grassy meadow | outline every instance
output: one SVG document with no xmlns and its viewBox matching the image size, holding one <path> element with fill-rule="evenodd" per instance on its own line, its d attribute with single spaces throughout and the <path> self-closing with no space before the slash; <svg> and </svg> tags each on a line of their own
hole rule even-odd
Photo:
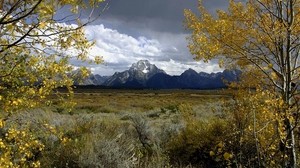
<svg viewBox="0 0 300 168">
<path fill-rule="evenodd" d="M 172 108 L 172 105 L 175 109 L 179 104 L 188 104 L 192 106 L 196 109 L 198 108 L 197 112 L 208 112 L 212 109 L 206 107 L 213 107 L 217 104 L 219 104 L 222 99 L 229 96 L 225 91 L 219 90 L 176 90 L 103 90 L 99 89 L 89 90 L 82 90 L 82 89 L 75 92 L 74 97 L 76 104 L 75 109 L 71 112 L 78 113 L 84 112 L 101 113 L 120 113 L 125 112 L 142 113 L 146 113 L 158 111 L 163 108 Z"/>
<path fill-rule="evenodd" d="M 210 153 L 215 147 L 226 135 L 230 131 L 227 127 L 225 114 L 222 111 L 222 104 L 231 97 L 228 91 L 224 90 L 206 90 L 202 91 L 198 90 L 127 90 L 93 89 L 87 90 L 81 89 L 75 91 L 74 95 L 75 107 L 70 111 L 59 105 L 53 97 L 52 99 L 53 103 L 49 106 L 27 111 L 12 116 L 7 120 L 8 125 L 12 124 L 20 129 L 29 129 L 45 145 L 44 151 L 35 155 L 40 161 L 42 167 L 109 167 L 113 168 L 122 167 L 194 167 L 221 166 L 228 164 L 226 160 L 222 162 L 216 162 L 214 158 L 210 156 Z"/>
</svg>

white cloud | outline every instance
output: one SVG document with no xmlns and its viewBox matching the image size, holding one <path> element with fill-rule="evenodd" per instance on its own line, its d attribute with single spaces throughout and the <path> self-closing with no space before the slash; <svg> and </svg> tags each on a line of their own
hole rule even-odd
<svg viewBox="0 0 300 168">
<path fill-rule="evenodd" d="M 119 33 L 117 30 L 113 30 L 105 27 L 101 24 L 102 25 L 92 25 L 86 27 L 86 35 L 89 40 L 93 40 L 97 43 L 90 52 L 91 55 L 99 55 L 99 54 L 103 56 L 105 62 L 110 63 L 115 63 L 124 61 L 127 62 L 132 62 L 129 60 L 138 61 L 141 57 L 154 56 L 159 56 L 162 54 L 161 45 L 157 40 L 149 39 L 145 37 L 141 37 L 135 38 L 131 36 L 124 34 Z"/>
<path fill-rule="evenodd" d="M 153 38 L 148 38 L 143 36 L 135 37 L 121 33 L 113 29 L 107 28 L 102 24 L 98 25 L 92 25 L 85 27 L 86 37 L 90 40 L 95 41 L 95 46 L 90 51 L 90 57 L 93 57 L 97 55 L 103 56 L 105 62 L 104 65 L 85 65 L 90 67 L 93 72 L 102 75 L 112 75 L 114 72 L 127 70 L 132 64 L 140 60 L 149 60 L 151 63 L 164 70 L 171 75 L 178 75 L 187 69 L 191 68 L 197 71 L 212 72 L 221 71 L 217 64 L 211 62 L 207 64 L 202 62 L 197 62 L 193 60 L 186 47 L 187 42 L 185 41 L 186 34 L 175 34 L 167 33 L 163 34 L 159 33 L 155 34 L 151 33 Z"/>
<path fill-rule="evenodd" d="M 218 65 L 218 64 L 200 62 L 184 62 L 186 63 L 177 62 L 171 59 L 172 60 L 167 61 L 163 61 L 153 62 L 156 66 L 165 71 L 169 74 L 172 75 L 178 75 L 190 68 L 193 69 L 198 72 L 205 72 L 209 73 L 222 71 L 221 67 L 220 69 Z"/>
</svg>

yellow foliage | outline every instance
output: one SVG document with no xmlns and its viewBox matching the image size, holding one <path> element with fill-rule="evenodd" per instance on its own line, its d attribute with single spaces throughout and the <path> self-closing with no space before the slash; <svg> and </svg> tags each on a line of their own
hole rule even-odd
<svg viewBox="0 0 300 168">
<path fill-rule="evenodd" d="M 62 24 L 69 20 L 55 20 L 54 14 L 63 6 L 68 4 L 72 13 L 74 9 L 86 8 L 88 7 L 84 1 L 74 0 L 65 0 L 61 1 L 55 0 L 43 1 L 29 0 L 16 3 L 9 1 L 4 2 L 5 9 L 0 11 L 1 20 L 0 25 L 1 28 L 0 33 L 0 72 L 1 76 L 0 93 L 1 91 L 0 105 L 3 111 L 11 113 L 20 109 L 29 107 L 33 107 L 39 104 L 41 100 L 49 96 L 53 89 L 65 86 L 71 89 L 73 82 L 71 74 L 73 67 L 69 62 L 72 59 L 76 58 L 83 61 L 89 60 L 88 56 L 88 52 L 90 48 L 94 43 L 87 40 L 84 31 L 83 23 L 80 25 L 75 25 Z M 101 1 L 97 0 L 90 0 L 89 3 L 94 7 Z M 102 63 L 102 57 L 97 57 L 92 62 Z"/>
<path fill-rule="evenodd" d="M 300 1 L 285 1 L 279 2 L 267 0 L 255 1 L 249 0 L 244 3 L 232 0 L 230 0 L 229 5 L 227 10 L 218 10 L 215 16 L 209 13 L 199 0 L 198 15 L 190 10 L 184 10 L 186 27 L 191 30 L 191 34 L 189 38 L 189 50 L 196 60 L 201 60 L 206 61 L 217 58 L 222 60 L 219 63 L 223 68 L 224 60 L 226 60 L 225 66 L 248 69 L 250 65 L 252 70 L 260 71 L 260 79 L 268 83 L 264 86 L 275 88 L 278 93 L 292 92 L 284 85 L 290 85 L 292 81 L 299 81 L 299 67 L 298 62 L 300 61 L 297 52 L 300 48 L 299 41 L 295 40 L 300 38 L 300 18 L 298 14 L 300 10 Z M 286 13 L 284 16 L 280 13 Z"/>
<path fill-rule="evenodd" d="M 6 132 L 4 136 L 0 137 L 0 167 L 6 167 L 10 168 L 21 167 L 40 167 L 40 162 L 37 160 L 36 155 L 43 151 L 44 147 L 44 145 L 39 141 L 31 135 L 31 133 L 27 130 L 23 130 L 21 131 L 14 128 L 9 128 Z M 3 129 L 4 124 L 2 120 L 1 122 L 1 127 L 0 129 Z"/>
<path fill-rule="evenodd" d="M 64 6 L 68 6 L 70 12 L 75 13 L 80 9 L 90 7 L 96 7 L 101 0 L 89 0 L 90 6 L 86 5 L 86 1 L 76 0 L 27 0 L 25 1 L 1 1 L 0 20 L 0 82 L 0 100 L 1 114 L 0 127 L 1 131 L 0 142 L 0 167 L 40 167 L 40 163 L 37 156 L 44 148 L 43 144 L 35 138 L 29 130 L 19 130 L 10 126 L 4 127 L 4 123 L 2 119 L 15 112 L 34 107 L 46 101 L 44 99 L 51 95 L 54 89 L 61 87 L 65 87 L 69 90 L 69 94 L 72 94 L 72 89 L 73 81 L 71 73 L 74 66 L 70 64 L 70 60 L 76 58 L 83 61 L 88 60 L 88 52 L 93 43 L 86 39 L 83 26 L 88 23 L 82 23 L 77 25 L 65 24 L 63 23 L 70 23 L 69 17 L 62 19 L 55 16 L 56 12 Z M 62 143 L 67 143 L 68 139 L 60 135 L 60 139 Z M 101 58 L 97 57 L 94 62 L 101 63 Z M 85 71 L 83 75 L 88 75 Z"/>
<path fill-rule="evenodd" d="M 233 157 L 232 154 L 225 152 L 223 155 L 224 159 L 227 160 L 227 161 Z"/>
<path fill-rule="evenodd" d="M 285 120 L 288 116 L 292 117 L 290 113 L 287 110 L 286 106 L 283 102 L 282 98 L 277 96 L 276 93 L 263 89 L 261 89 L 257 86 L 259 88 L 250 90 L 249 88 L 239 88 L 237 92 L 234 92 L 234 96 L 233 101 L 229 101 L 224 105 L 224 109 L 231 118 L 232 130 L 235 135 L 236 141 L 235 145 L 240 147 L 234 153 L 234 155 L 244 156 L 240 158 L 254 158 L 258 161 L 264 164 L 272 167 L 273 163 L 281 164 L 282 160 L 280 143 L 287 141 L 287 133 L 285 129 Z M 243 146 L 248 146 L 253 146 L 252 151 L 252 157 L 249 153 Z M 224 155 L 224 159 L 229 158 L 229 154 Z M 246 161 L 241 159 L 237 161 L 242 163 Z M 259 156 L 265 156 L 262 158 Z"/>
</svg>

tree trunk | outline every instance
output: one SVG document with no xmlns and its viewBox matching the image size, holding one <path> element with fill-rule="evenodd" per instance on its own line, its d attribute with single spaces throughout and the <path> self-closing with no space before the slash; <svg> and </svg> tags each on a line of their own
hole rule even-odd
<svg viewBox="0 0 300 168">
<path fill-rule="evenodd" d="M 297 157 L 296 153 L 295 138 L 293 126 L 289 119 L 288 118 L 286 124 L 287 130 L 287 134 L 288 132 L 287 139 L 287 154 L 289 158 L 289 164 L 288 162 L 287 167 L 296 168 L 297 166 Z"/>
<path fill-rule="evenodd" d="M 291 78 L 291 74 L 289 73 L 287 73 L 284 89 L 285 89 L 284 94 L 284 101 L 287 105 L 288 106 L 286 115 L 285 116 L 285 126 L 287 135 L 286 138 L 286 148 L 285 153 L 287 154 L 288 158 L 288 163 L 285 164 L 286 167 L 296 168 L 297 166 L 297 158 L 295 140 L 294 127 L 292 122 L 289 117 L 293 117 L 293 111 L 290 111 L 292 102 L 291 101 Z M 289 63 L 286 64 L 289 65 Z M 287 68 L 288 70 L 290 69 L 288 68 Z"/>
</svg>

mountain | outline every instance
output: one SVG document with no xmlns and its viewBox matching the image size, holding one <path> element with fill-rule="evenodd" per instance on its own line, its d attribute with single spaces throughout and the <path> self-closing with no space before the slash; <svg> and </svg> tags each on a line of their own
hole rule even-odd
<svg viewBox="0 0 300 168">
<path fill-rule="evenodd" d="M 240 71 L 236 70 L 224 70 L 223 72 L 213 73 L 210 74 L 202 72 L 198 73 L 194 70 L 192 69 L 188 69 L 179 76 L 172 76 L 165 74 L 159 74 L 155 75 L 151 78 L 148 80 L 147 85 L 149 88 L 160 89 L 210 89 L 225 88 L 226 86 L 225 81 L 229 82 L 238 81 L 238 78 L 241 73 Z"/>
<path fill-rule="evenodd" d="M 210 82 L 210 76 L 209 74 L 206 76 L 199 75 L 196 71 L 192 69 L 188 69 L 179 76 L 180 79 L 180 83 L 183 88 L 203 88 L 203 87 L 207 88 L 208 82 Z"/>
<path fill-rule="evenodd" d="M 137 84 L 137 87 L 147 87 L 146 82 L 147 84 L 148 79 L 149 79 L 156 74 L 160 73 L 164 73 L 165 75 L 165 72 L 149 62 L 150 61 L 145 60 L 141 60 L 136 63 L 132 64 L 132 66 L 128 70 L 121 72 L 117 72 L 106 80 L 106 81 L 102 84 L 106 86 L 117 87 L 133 87 Z"/>
<path fill-rule="evenodd" d="M 88 78 L 84 80 L 82 85 L 92 85 L 108 87 L 121 88 L 141 88 L 164 89 L 209 89 L 226 88 L 226 82 L 238 81 L 241 71 L 237 70 L 225 70 L 222 72 L 214 73 L 210 73 L 201 72 L 199 73 L 192 69 L 188 69 L 178 76 L 172 76 L 167 74 L 162 70 L 158 68 L 153 64 L 146 60 L 142 60 L 133 64 L 129 69 L 122 72 L 117 72 L 110 76 L 105 76 L 95 75 L 91 74 Z"/>
<path fill-rule="evenodd" d="M 148 87 L 146 88 L 159 89 L 172 89 L 181 88 L 179 81 L 179 77 L 177 76 L 171 76 L 167 74 L 163 73 L 159 73 L 157 74 L 156 74 L 148 80 L 146 86 Z"/>
<path fill-rule="evenodd" d="M 103 83 L 110 77 L 108 76 L 101 76 L 97 74 L 96 75 L 92 74 L 89 76 L 89 77 L 82 81 L 84 82 L 80 85 L 103 85 Z"/>
<path fill-rule="evenodd" d="M 95 74 L 90 74 L 89 76 L 84 79 L 81 78 L 83 78 L 80 70 L 78 69 L 76 70 L 75 70 L 68 75 L 72 78 L 73 78 L 75 86 L 76 85 L 101 85 L 110 77 L 108 76 L 101 76 L 97 74 L 93 75 Z"/>
</svg>

